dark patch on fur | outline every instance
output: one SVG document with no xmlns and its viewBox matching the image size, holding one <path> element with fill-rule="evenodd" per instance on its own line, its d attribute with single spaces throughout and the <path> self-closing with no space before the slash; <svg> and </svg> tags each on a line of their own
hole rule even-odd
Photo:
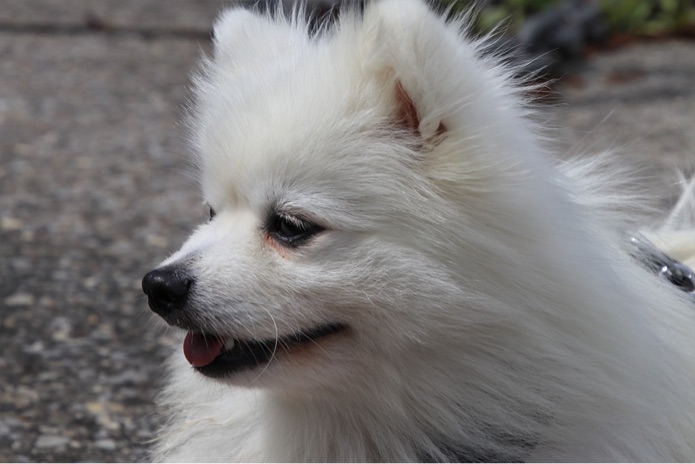
<svg viewBox="0 0 695 464">
<path fill-rule="evenodd" d="M 330 30 L 332 26 L 336 23 L 342 11 L 347 10 L 355 11 L 361 14 L 365 6 L 370 0 L 245 0 L 239 3 L 243 7 L 274 16 L 279 13 L 290 16 L 299 8 L 303 6 L 305 19 L 309 27 L 309 31 L 311 35 L 323 33 Z"/>
</svg>

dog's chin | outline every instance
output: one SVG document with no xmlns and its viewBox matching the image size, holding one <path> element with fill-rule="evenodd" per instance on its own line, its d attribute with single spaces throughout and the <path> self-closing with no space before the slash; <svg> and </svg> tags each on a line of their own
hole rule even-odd
<svg viewBox="0 0 695 464">
<path fill-rule="evenodd" d="M 333 323 L 320 325 L 293 333 L 264 340 L 243 340 L 228 338 L 224 338 L 197 331 L 189 331 L 184 342 L 184 353 L 189 362 L 197 372 L 207 377 L 222 380 L 229 380 L 239 375 L 259 368 L 266 369 L 273 363 L 282 362 L 288 357 L 303 355 L 309 350 L 318 348 L 331 338 L 347 331 L 347 325 L 340 323 Z M 200 344 L 206 352 L 204 355 L 196 354 L 196 350 L 200 351 Z"/>
</svg>

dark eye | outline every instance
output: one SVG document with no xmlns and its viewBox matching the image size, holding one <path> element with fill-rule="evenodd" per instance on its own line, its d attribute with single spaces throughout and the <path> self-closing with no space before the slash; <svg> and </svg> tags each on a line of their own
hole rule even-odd
<svg viewBox="0 0 695 464">
<path fill-rule="evenodd" d="M 325 229 L 322 227 L 302 219 L 288 215 L 274 214 L 270 220 L 267 229 L 267 231 L 272 237 L 283 245 L 290 247 L 296 247 L 306 242 L 315 235 Z"/>
<path fill-rule="evenodd" d="M 212 221 L 216 215 L 217 214 L 214 209 L 210 206 L 209 207 L 209 220 Z"/>
</svg>

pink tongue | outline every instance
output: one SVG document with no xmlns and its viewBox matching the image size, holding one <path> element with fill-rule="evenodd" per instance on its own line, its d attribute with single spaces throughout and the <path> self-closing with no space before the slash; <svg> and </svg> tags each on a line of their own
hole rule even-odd
<svg viewBox="0 0 695 464">
<path fill-rule="evenodd" d="M 192 366 L 197 367 L 205 366 L 212 363 L 224 345 L 224 340 L 220 338 L 199 333 L 188 332 L 183 343 L 183 349 L 185 357 Z"/>
</svg>

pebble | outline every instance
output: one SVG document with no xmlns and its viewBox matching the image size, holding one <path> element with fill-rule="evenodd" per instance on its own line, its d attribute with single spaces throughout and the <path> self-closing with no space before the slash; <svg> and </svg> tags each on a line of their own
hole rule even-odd
<svg viewBox="0 0 695 464">
<path fill-rule="evenodd" d="M 23 351 L 26 353 L 31 354 L 41 354 L 45 351 L 45 346 L 43 342 L 39 340 L 34 342 L 27 346 L 23 347 Z"/>
<path fill-rule="evenodd" d="M 20 219 L 11 217 L 2 217 L 0 220 L 0 229 L 6 231 L 10 231 L 19 230 L 23 227 L 24 223 Z"/>
<path fill-rule="evenodd" d="M 167 247 L 169 243 L 166 237 L 159 235 L 151 234 L 146 236 L 146 241 L 148 245 L 156 246 L 162 248 Z"/>
<path fill-rule="evenodd" d="M 111 451 L 116 449 L 116 444 L 114 440 L 110 439 L 100 439 L 96 441 L 95 446 L 100 449 Z"/>
<path fill-rule="evenodd" d="M 30 306 L 34 304 L 35 300 L 34 296 L 30 294 L 24 293 L 16 293 L 4 299 L 4 301 L 7 306 Z"/>
<path fill-rule="evenodd" d="M 35 443 L 35 447 L 40 448 L 53 448 L 63 446 L 69 442 L 68 438 L 62 436 L 50 435 L 42 435 L 37 439 Z"/>
<path fill-rule="evenodd" d="M 13 315 L 5 318 L 2 323 L 3 327 L 7 329 L 15 329 L 17 326 L 17 317 Z"/>
</svg>

